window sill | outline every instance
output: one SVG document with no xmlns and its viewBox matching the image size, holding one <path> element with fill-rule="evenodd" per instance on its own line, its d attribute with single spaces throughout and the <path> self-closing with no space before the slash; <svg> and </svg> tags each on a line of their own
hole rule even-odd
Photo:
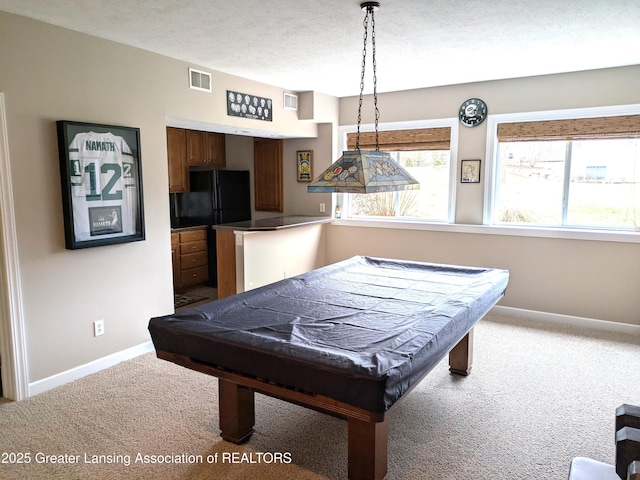
<svg viewBox="0 0 640 480">
<path fill-rule="evenodd" d="M 416 221 L 394 220 L 361 219 L 334 219 L 331 224 L 338 226 L 345 226 L 407 230 L 414 230 L 495 235 L 517 236 L 546 238 L 630 243 L 640 243 L 640 232 L 611 231 L 563 228 L 542 228 L 518 226 L 505 226 L 433 223 Z"/>
</svg>

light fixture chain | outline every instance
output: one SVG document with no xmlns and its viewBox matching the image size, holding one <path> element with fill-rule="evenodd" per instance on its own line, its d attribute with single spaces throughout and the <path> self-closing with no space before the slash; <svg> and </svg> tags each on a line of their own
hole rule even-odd
<svg viewBox="0 0 640 480">
<path fill-rule="evenodd" d="M 376 149 L 376 151 L 379 151 L 379 136 L 378 131 L 379 115 L 380 113 L 377 104 L 377 86 L 376 63 L 376 58 L 375 35 L 375 23 L 374 8 L 370 6 L 371 10 L 371 22 L 372 32 L 371 36 L 372 42 L 372 55 L 373 77 L 373 95 L 374 99 L 375 121 Z"/>
<path fill-rule="evenodd" d="M 360 151 L 360 127 L 362 115 L 363 94 L 364 86 L 364 81 L 366 62 L 366 54 L 368 35 L 369 8 L 368 8 L 363 22 L 364 30 L 364 43 L 362 53 L 361 75 L 359 100 L 358 115 L 357 125 L 356 144 L 355 149 Z"/>
</svg>

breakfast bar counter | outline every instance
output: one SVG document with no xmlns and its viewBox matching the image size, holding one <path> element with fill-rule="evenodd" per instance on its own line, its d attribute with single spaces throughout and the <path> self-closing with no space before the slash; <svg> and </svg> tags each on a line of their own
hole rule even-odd
<svg viewBox="0 0 640 480">
<path fill-rule="evenodd" d="M 299 227 L 308 225 L 331 222 L 332 217 L 322 217 L 297 215 L 299 216 L 284 216 L 244 221 L 217 225 L 213 225 L 212 228 L 219 230 L 248 231 L 268 231 Z"/>
<path fill-rule="evenodd" d="M 218 298 L 222 298 L 249 290 L 292 276 L 307 272 L 325 265 L 324 246 L 324 226 L 332 221 L 332 217 L 300 216 L 283 216 L 215 225 L 211 225 L 216 231 L 217 268 L 218 286 Z"/>
</svg>

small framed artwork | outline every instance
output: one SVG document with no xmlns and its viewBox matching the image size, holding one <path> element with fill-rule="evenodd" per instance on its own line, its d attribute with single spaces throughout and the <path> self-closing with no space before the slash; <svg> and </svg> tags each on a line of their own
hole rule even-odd
<svg viewBox="0 0 640 480">
<path fill-rule="evenodd" d="M 461 165 L 461 183 L 480 183 L 480 170 L 481 160 L 462 160 Z"/>
<path fill-rule="evenodd" d="M 76 249 L 145 240 L 144 224 L 141 165 L 140 160 L 140 136 L 138 128 L 95 124 L 60 120 L 57 127 L 65 232 L 65 244 L 67 249 Z"/>
<path fill-rule="evenodd" d="M 312 161 L 313 154 L 313 150 L 305 150 L 296 152 L 297 160 L 297 182 L 311 182 L 313 179 L 313 159 Z"/>
</svg>

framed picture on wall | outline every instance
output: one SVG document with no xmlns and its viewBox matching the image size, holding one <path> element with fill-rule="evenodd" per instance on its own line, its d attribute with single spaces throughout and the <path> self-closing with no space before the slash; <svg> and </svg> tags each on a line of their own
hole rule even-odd
<svg viewBox="0 0 640 480">
<path fill-rule="evenodd" d="M 480 168 L 481 160 L 462 160 L 461 165 L 461 183 L 480 183 Z"/>
<path fill-rule="evenodd" d="M 95 124 L 61 120 L 57 122 L 57 127 L 65 232 L 65 244 L 67 249 L 76 249 L 145 240 L 143 207 L 142 178 L 140 159 L 140 134 L 138 128 Z"/>
<path fill-rule="evenodd" d="M 313 151 L 311 150 L 296 151 L 297 161 L 297 182 L 311 182 L 313 179 L 313 163 L 312 159 L 313 155 Z"/>
</svg>

